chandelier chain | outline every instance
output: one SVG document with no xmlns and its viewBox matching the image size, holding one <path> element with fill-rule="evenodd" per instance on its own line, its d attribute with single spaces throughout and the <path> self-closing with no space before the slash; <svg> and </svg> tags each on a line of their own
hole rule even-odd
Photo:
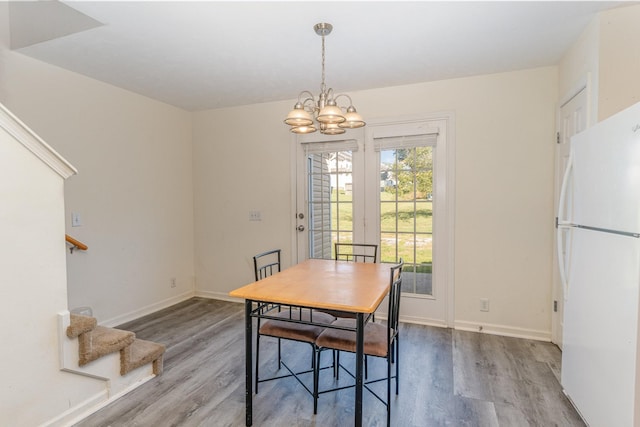
<svg viewBox="0 0 640 427">
<path fill-rule="evenodd" d="M 321 92 L 324 93 L 326 88 L 325 83 L 325 38 L 324 34 L 321 36 L 322 40 L 322 66 L 321 87 Z"/>
</svg>

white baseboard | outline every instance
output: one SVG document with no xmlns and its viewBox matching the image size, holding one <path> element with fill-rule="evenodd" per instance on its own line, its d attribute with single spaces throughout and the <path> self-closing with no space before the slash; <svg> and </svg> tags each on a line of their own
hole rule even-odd
<svg viewBox="0 0 640 427">
<path fill-rule="evenodd" d="M 98 320 L 100 325 L 110 327 L 114 327 L 153 313 L 181 302 L 191 298 L 196 295 L 195 291 L 191 290 L 181 294 L 149 305 L 122 315 L 120 315 L 110 319 L 102 321 Z"/>
<path fill-rule="evenodd" d="M 403 316 L 401 315 L 399 320 L 402 322 L 429 326 L 442 327 L 447 327 L 446 323 L 443 321 L 435 319 L 426 318 L 411 316 Z"/>
<path fill-rule="evenodd" d="M 150 375 L 140 380 L 121 391 L 110 396 L 108 388 L 93 396 L 61 414 L 54 419 L 43 424 L 39 427 L 69 427 L 74 425 L 135 389 L 155 377 L 155 375 Z"/>
<path fill-rule="evenodd" d="M 461 321 L 454 321 L 454 329 L 459 330 L 477 332 L 490 334 L 549 342 L 551 341 L 551 331 L 529 329 L 495 324 L 482 324 L 477 322 Z M 438 327 L 448 327 L 442 320 L 412 316 L 401 316 L 399 321 L 403 322 Z M 207 291 L 196 291 L 195 296 L 206 298 L 242 303 L 243 299 L 232 298 L 226 293 Z M 379 315 L 384 319 L 386 315 L 384 312 Z"/>
<path fill-rule="evenodd" d="M 545 331 L 521 328 L 502 325 L 490 324 L 482 324 L 477 322 L 459 321 L 454 321 L 454 328 L 457 330 L 469 331 L 504 336 L 519 338 L 530 339 L 540 341 L 551 342 L 551 335 L 550 331 Z"/>
<path fill-rule="evenodd" d="M 195 295 L 197 297 L 213 299 L 226 301 L 240 303 L 244 303 L 244 300 L 242 299 L 231 297 L 227 293 L 207 291 L 200 291 L 196 290 Z"/>
<path fill-rule="evenodd" d="M 88 398 L 82 402 L 67 410 L 53 419 L 46 422 L 39 427 L 56 427 L 71 426 L 97 410 L 96 408 L 101 408 L 104 402 L 109 400 L 108 393 L 108 389 L 105 388 L 104 390 Z"/>
</svg>

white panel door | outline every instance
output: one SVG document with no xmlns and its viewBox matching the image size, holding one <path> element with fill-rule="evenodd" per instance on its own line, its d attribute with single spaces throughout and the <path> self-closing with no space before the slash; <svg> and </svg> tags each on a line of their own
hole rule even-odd
<svg viewBox="0 0 640 427">
<path fill-rule="evenodd" d="M 555 158 L 555 212 L 558 212 L 559 206 L 560 189 L 569 158 L 571 137 L 586 128 L 588 117 L 587 111 L 588 101 L 588 92 L 586 86 L 561 106 Z M 562 349 L 563 316 L 564 302 L 563 287 L 559 276 L 557 260 L 558 261 L 557 246 L 554 245 L 554 273 L 553 288 L 552 341 Z M 556 228 L 556 233 L 562 233 L 559 237 L 565 241 L 561 248 L 566 248 L 567 230 Z M 570 214 L 572 201 L 570 197 L 565 199 L 564 211 Z M 566 258 L 566 252 L 559 255 Z"/>
</svg>

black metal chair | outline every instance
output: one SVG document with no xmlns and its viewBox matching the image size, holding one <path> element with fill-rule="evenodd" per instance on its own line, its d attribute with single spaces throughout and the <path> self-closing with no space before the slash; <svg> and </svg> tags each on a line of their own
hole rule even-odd
<svg viewBox="0 0 640 427">
<path fill-rule="evenodd" d="M 377 258 L 378 244 L 347 243 L 337 242 L 334 245 L 334 256 L 335 260 L 341 260 L 359 262 L 377 262 Z"/>
<path fill-rule="evenodd" d="M 364 387 L 387 407 L 387 426 L 390 426 L 391 412 L 391 380 L 395 378 L 395 394 L 399 394 L 399 317 L 402 277 L 401 273 L 404 263 L 401 259 L 399 264 L 392 267 L 390 278 L 390 288 L 388 300 L 388 317 L 386 325 L 370 322 L 366 324 L 364 334 L 364 355 L 385 358 L 387 362 L 387 377 L 364 381 Z M 328 349 L 356 353 L 356 333 L 352 331 L 330 328 L 326 328 L 316 340 L 316 359 L 315 366 L 319 367 L 322 351 Z M 319 368 L 314 373 L 314 414 L 317 410 L 317 402 L 320 394 L 343 389 L 354 386 L 340 387 L 319 391 Z M 382 398 L 368 386 L 370 384 L 387 380 L 387 396 L 386 400 Z M 331 326 L 355 328 L 355 320 L 348 318 L 338 318 Z M 356 378 L 351 371 L 338 363 L 337 369 L 343 368 L 351 377 Z M 395 364 L 395 375 L 392 375 L 392 364 Z"/>
<path fill-rule="evenodd" d="M 255 379 L 255 393 L 258 394 L 258 383 L 291 376 L 299 380 L 297 374 L 315 372 L 315 340 L 323 330 L 322 324 L 331 324 L 336 318 L 329 314 L 308 309 L 301 309 L 273 304 L 263 304 L 260 308 L 262 314 L 273 316 L 283 320 L 271 319 L 261 322 L 259 316 L 257 321 Z M 290 374 L 263 379 L 259 379 L 260 336 L 270 336 L 278 339 L 278 370 L 283 366 L 288 370 Z M 289 369 L 282 359 L 281 339 L 283 339 L 306 343 L 312 346 L 311 370 L 295 373 Z M 265 252 L 254 256 L 254 267 L 256 282 L 279 272 L 281 266 L 280 249 Z M 316 325 L 298 323 L 294 321 L 313 321 Z M 312 395 L 312 390 L 307 389 Z"/>
<path fill-rule="evenodd" d="M 377 263 L 377 258 L 378 244 L 351 243 L 337 242 L 334 245 L 334 259 L 353 262 L 364 262 Z M 355 314 L 351 313 L 332 310 L 325 310 L 323 311 L 338 318 L 355 318 Z M 334 355 L 335 365 L 339 364 L 340 353 L 338 352 Z M 368 358 L 365 358 L 365 377 L 368 377 Z M 335 370 L 335 375 L 338 380 L 339 377 L 339 371 Z M 375 314 L 371 320 L 375 321 Z"/>
<path fill-rule="evenodd" d="M 340 260 L 354 262 L 365 262 L 376 263 L 377 261 L 378 244 L 343 243 L 337 242 L 334 245 L 334 258 L 336 261 Z M 336 317 L 356 318 L 353 313 L 330 310 L 322 310 Z"/>
<path fill-rule="evenodd" d="M 280 271 L 281 265 L 281 249 L 277 249 L 261 253 L 253 257 L 254 265 L 255 280 L 258 281 Z"/>
</svg>

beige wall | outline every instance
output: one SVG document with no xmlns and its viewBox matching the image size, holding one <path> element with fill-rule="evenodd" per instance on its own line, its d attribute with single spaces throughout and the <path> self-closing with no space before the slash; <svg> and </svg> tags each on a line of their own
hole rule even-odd
<svg viewBox="0 0 640 427">
<path fill-rule="evenodd" d="M 598 19 L 593 19 L 581 34 L 579 38 L 570 48 L 565 54 L 559 64 L 559 94 L 561 103 L 567 101 L 583 87 L 587 87 L 589 102 L 589 116 L 587 120 L 588 127 L 594 124 L 598 121 L 598 109 L 599 75 L 600 70 L 599 63 L 599 31 L 600 27 Z"/>
<path fill-rule="evenodd" d="M 640 101 L 640 5 L 619 8 L 604 12 L 599 15 L 600 34 L 599 53 L 600 58 L 599 93 L 599 107 L 598 120 L 600 121 Z"/>
<path fill-rule="evenodd" d="M 17 53 L 3 51 L 3 73 L 0 79 L 0 100 L 78 168 L 79 174 L 69 179 L 65 186 L 66 232 L 89 246 L 89 251 L 67 254 L 69 281 L 69 307 L 90 306 L 101 323 L 115 324 L 151 312 L 193 293 L 193 195 L 191 137 L 191 115 L 184 111 L 34 60 Z M 71 212 L 79 213 L 83 222 L 82 227 L 71 227 Z M 177 287 L 170 288 L 171 277 L 177 278 Z"/>
<path fill-rule="evenodd" d="M 253 255 L 267 250 L 279 248 L 283 250 L 282 255 L 284 266 L 288 266 L 292 255 L 291 240 L 291 219 L 293 212 L 291 205 L 290 171 L 291 167 L 290 152 L 291 136 L 282 118 L 292 106 L 294 101 L 254 105 L 245 107 L 194 113 L 194 174 L 196 265 L 197 288 L 199 295 L 226 298 L 229 291 L 253 280 Z M 261 221 L 249 221 L 249 211 L 261 211 Z M 246 126 L 247 117 L 255 123 Z"/>
<path fill-rule="evenodd" d="M 589 83 L 590 109 L 589 125 L 592 125 L 640 101 L 640 81 L 637 77 L 640 73 L 640 46 L 637 42 L 640 38 L 640 5 L 632 5 L 612 9 L 601 13 L 591 21 L 579 38 L 565 54 L 559 64 L 559 86 L 561 99 L 570 95 L 580 86 L 587 82 Z"/>
<path fill-rule="evenodd" d="M 553 221 L 553 165 L 557 68 L 547 68 L 351 93 L 360 112 L 369 120 L 446 111 L 454 111 L 456 123 L 456 197 L 455 222 L 455 310 L 456 325 L 469 328 L 491 325 L 502 332 L 542 337 L 549 335 Z M 251 256 L 261 250 L 279 247 L 285 249 L 285 260 L 289 259 L 292 250 L 290 243 L 292 210 L 289 179 L 293 159 L 289 158 L 291 139 L 282 119 L 294 101 L 290 101 L 196 113 L 194 121 L 194 154 L 196 241 L 196 271 L 199 293 L 212 296 L 225 296 L 231 290 L 252 280 Z M 479 298 L 491 298 L 491 312 L 479 312 Z M 261 210 L 263 222 L 249 222 L 248 210 Z M 252 126 L 241 125 L 246 116 L 256 121 Z"/>
</svg>

